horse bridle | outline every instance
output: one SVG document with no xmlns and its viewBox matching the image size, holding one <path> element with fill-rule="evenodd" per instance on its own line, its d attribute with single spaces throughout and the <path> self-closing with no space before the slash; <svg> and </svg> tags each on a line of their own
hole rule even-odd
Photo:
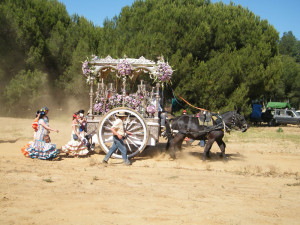
<svg viewBox="0 0 300 225">
<path fill-rule="evenodd" d="M 230 127 L 226 125 L 224 121 L 223 120 L 225 130 L 226 132 L 230 132 L 236 125 L 236 119 L 237 117 L 241 117 L 241 115 L 235 113 L 237 112 L 233 111 L 233 114 Z"/>
<path fill-rule="evenodd" d="M 233 114 L 230 127 L 226 125 L 226 122 L 225 124 L 224 120 L 222 120 L 223 122 L 224 127 L 224 131 L 228 132 L 229 134 L 230 132 L 232 129 L 233 128 L 234 128 L 236 124 L 235 122 L 235 118 L 236 114 L 235 116 L 235 111 L 233 111 Z"/>
</svg>

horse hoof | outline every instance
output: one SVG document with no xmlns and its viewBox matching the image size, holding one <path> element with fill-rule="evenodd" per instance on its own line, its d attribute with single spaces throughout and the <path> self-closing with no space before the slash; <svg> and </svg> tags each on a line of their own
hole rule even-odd
<svg viewBox="0 0 300 225">
<path fill-rule="evenodd" d="M 170 158 L 174 160 L 176 159 L 176 155 L 174 154 L 169 154 Z"/>
<path fill-rule="evenodd" d="M 224 155 L 220 155 L 221 159 L 222 157 L 223 162 L 228 162 L 228 157 L 227 157 Z"/>
</svg>

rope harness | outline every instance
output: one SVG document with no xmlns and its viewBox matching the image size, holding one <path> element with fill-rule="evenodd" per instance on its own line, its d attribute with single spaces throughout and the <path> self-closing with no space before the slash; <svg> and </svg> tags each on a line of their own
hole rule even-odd
<svg viewBox="0 0 300 225">
<path fill-rule="evenodd" d="M 177 101 L 176 96 L 176 95 L 187 104 L 192 107 L 199 110 L 208 111 L 209 113 L 209 110 L 202 108 L 197 107 L 193 105 L 186 100 L 182 97 L 180 95 L 176 94 L 172 87 L 171 88 L 172 92 L 175 99 L 182 107 L 182 105 Z"/>
</svg>

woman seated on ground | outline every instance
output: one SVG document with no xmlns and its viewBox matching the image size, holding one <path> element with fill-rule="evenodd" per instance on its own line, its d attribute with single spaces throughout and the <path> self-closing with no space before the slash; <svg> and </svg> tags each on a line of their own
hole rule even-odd
<svg viewBox="0 0 300 225">
<path fill-rule="evenodd" d="M 45 111 L 41 110 L 39 114 L 38 127 L 38 129 L 36 133 L 35 141 L 27 147 L 26 147 L 24 152 L 22 153 L 26 156 L 33 158 L 46 159 L 51 159 L 57 157 L 59 153 L 59 150 L 57 149 L 55 144 L 51 144 L 49 136 L 50 131 L 53 131 L 58 133 L 59 131 L 55 129 L 49 127 L 47 120 L 45 119 L 46 115 Z M 27 153 L 25 154 L 23 153 L 25 152 Z"/>
<path fill-rule="evenodd" d="M 76 156 L 80 156 L 87 155 L 89 152 L 87 148 L 84 144 L 83 142 L 83 138 L 80 136 L 80 132 L 79 130 L 80 126 L 79 119 L 80 121 L 80 116 L 78 112 L 74 114 L 73 113 L 72 128 L 71 139 L 66 145 L 62 146 L 62 152 L 65 152 L 68 156 L 68 154 Z"/>
</svg>

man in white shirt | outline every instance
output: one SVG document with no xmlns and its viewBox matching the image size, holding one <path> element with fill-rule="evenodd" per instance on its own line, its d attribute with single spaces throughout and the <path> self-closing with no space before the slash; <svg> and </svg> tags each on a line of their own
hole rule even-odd
<svg viewBox="0 0 300 225">
<path fill-rule="evenodd" d="M 120 112 L 115 115 L 118 117 L 114 122 L 111 128 L 111 130 L 113 134 L 113 144 L 109 151 L 104 158 L 102 162 L 103 163 L 107 163 L 112 154 L 118 149 L 121 151 L 122 156 L 125 165 L 131 165 L 131 164 L 127 156 L 127 150 L 123 141 L 126 132 L 128 135 L 132 135 L 132 133 L 124 130 L 124 127 L 123 120 L 128 116 L 124 113 L 126 112 Z"/>
</svg>

